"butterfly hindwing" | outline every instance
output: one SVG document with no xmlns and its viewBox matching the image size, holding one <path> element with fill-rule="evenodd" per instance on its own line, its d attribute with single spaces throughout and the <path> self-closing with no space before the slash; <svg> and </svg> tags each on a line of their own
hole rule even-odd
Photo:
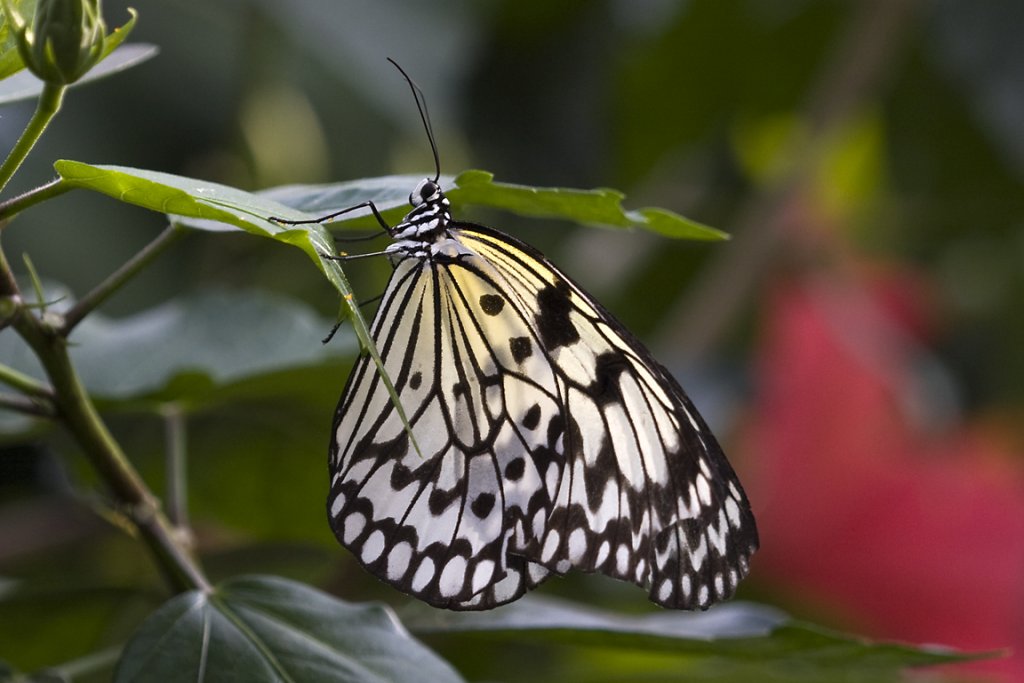
<svg viewBox="0 0 1024 683">
<path fill-rule="evenodd" d="M 560 384 L 562 415 L 568 428 L 560 448 L 565 466 L 544 537 L 538 540 L 540 561 L 561 574 L 568 568 L 600 572 L 647 587 L 654 602 L 672 607 L 702 608 L 732 595 L 758 542 L 755 524 L 742 488 L 712 434 L 676 381 L 611 314 L 531 247 L 498 232 L 476 226 L 458 231 L 459 240 L 505 273 L 505 288 L 525 311 L 534 311 L 543 349 Z"/>
<path fill-rule="evenodd" d="M 329 513 L 334 534 L 377 576 L 430 604 L 457 609 L 483 609 L 516 599 L 552 572 L 597 571 L 646 587 L 653 601 L 670 607 L 703 608 L 732 594 L 758 541 L 747 499 L 713 437 L 676 382 L 614 318 L 537 251 L 504 234 L 477 226 L 452 222 L 435 251 L 397 251 L 396 267 L 371 329 L 410 424 L 420 453 L 416 452 L 372 362 L 361 356 L 338 405 L 332 438 Z"/>
</svg>

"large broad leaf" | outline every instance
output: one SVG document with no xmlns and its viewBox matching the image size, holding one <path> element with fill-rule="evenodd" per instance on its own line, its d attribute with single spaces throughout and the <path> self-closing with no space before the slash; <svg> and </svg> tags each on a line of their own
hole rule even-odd
<svg viewBox="0 0 1024 683">
<path fill-rule="evenodd" d="M 333 681 L 388 682 L 457 682 L 463 680 L 448 664 L 408 635 L 387 607 L 345 603 L 305 585 L 274 577 L 242 577 L 225 582 L 210 594 L 194 591 L 176 596 L 145 621 L 126 648 L 115 674 L 115 682 L 160 681 L 167 683 L 203 681 L 243 681 L 317 683 Z"/>
<path fill-rule="evenodd" d="M 328 358 L 353 354 L 357 349 L 346 334 L 327 346 L 321 340 L 330 328 L 329 322 L 300 303 L 268 292 L 210 291 L 169 302 L 139 314 L 115 320 L 92 314 L 71 335 L 72 356 L 89 391 L 101 399 L 130 400 L 156 394 L 158 398 L 182 401 L 197 401 L 212 389 L 285 369 L 321 363 Z"/>
<path fill-rule="evenodd" d="M 764 672 L 772 670 L 774 681 L 872 681 L 898 680 L 901 668 L 963 661 L 975 658 L 949 649 L 876 642 L 845 635 L 791 619 L 774 608 L 744 603 L 727 603 L 704 613 L 660 612 L 643 616 L 623 615 L 550 598 L 529 596 L 509 605 L 484 613 L 458 613 L 414 608 L 402 613 L 403 621 L 412 631 L 425 635 L 456 634 L 463 639 L 468 636 L 532 642 L 537 644 L 584 646 L 606 652 L 612 649 L 660 656 L 672 654 L 685 659 L 689 680 L 760 680 Z M 610 667 L 602 675 L 616 679 Z M 602 659 L 602 666 L 613 667 L 614 663 Z M 580 680 L 590 680 L 581 671 Z"/>
<path fill-rule="evenodd" d="M 303 220 L 311 217 L 276 201 L 219 184 L 163 173 L 112 166 L 95 166 L 73 161 L 61 160 L 54 165 L 65 185 L 99 192 L 124 202 L 171 215 L 172 220 L 196 229 L 215 230 L 240 229 L 251 234 L 269 238 L 298 248 L 308 255 L 340 294 L 354 331 L 363 348 L 367 349 L 384 376 L 385 384 L 393 395 L 393 389 L 370 337 L 367 325 L 357 305 L 350 285 L 338 262 L 331 258 L 335 250 L 332 239 L 323 227 L 315 224 L 289 228 L 268 219 L 273 217 L 295 220 Z"/>
<path fill-rule="evenodd" d="M 313 366 L 356 353 L 352 337 L 342 334 L 326 346 L 321 341 L 330 328 L 330 321 L 319 316 L 301 303 L 266 291 L 208 291 L 178 299 L 138 314 L 116 319 L 94 313 L 85 318 L 70 336 L 70 354 L 88 391 L 98 399 L 124 407 L 132 404 L 174 401 L 186 407 L 230 395 L 231 387 L 290 369 Z M 17 334 L 0 335 L 0 363 L 45 382 L 45 374 L 34 355 Z M 27 424 L 1 412 L 0 431 L 21 431 Z M 47 295 L 51 301 L 62 298 L 51 289 Z M 64 298 L 56 306 L 67 307 L 68 301 Z"/>
<path fill-rule="evenodd" d="M 606 189 L 585 190 L 566 188 L 545 188 L 494 182 L 492 173 L 478 170 L 468 170 L 455 177 L 443 176 L 439 180 L 455 210 L 467 205 L 487 206 L 506 210 L 525 216 L 555 218 L 588 224 L 647 229 L 672 238 L 708 240 L 725 239 L 726 234 L 666 210 L 655 208 L 625 210 L 621 204 L 625 196 L 616 190 Z M 391 226 L 410 210 L 408 196 L 423 177 L 398 175 L 323 185 L 296 185 L 273 188 L 260 194 L 310 214 L 323 215 L 371 200 Z M 337 223 L 363 227 L 377 227 L 368 208 L 339 217 Z"/>
</svg>

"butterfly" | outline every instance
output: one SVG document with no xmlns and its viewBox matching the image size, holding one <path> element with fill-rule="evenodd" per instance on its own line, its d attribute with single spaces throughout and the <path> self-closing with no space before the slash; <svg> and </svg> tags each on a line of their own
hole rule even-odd
<svg viewBox="0 0 1024 683">
<path fill-rule="evenodd" d="M 356 361 L 335 413 L 329 451 L 330 489 L 327 508 L 332 531 L 367 570 L 401 591 L 437 607 L 459 610 L 487 609 L 513 601 L 551 576 L 575 570 L 600 573 L 644 587 L 654 603 L 671 608 L 704 609 L 733 595 L 759 542 L 749 501 L 714 436 L 675 379 L 621 323 L 538 250 L 495 229 L 456 220 L 439 182 L 440 166 L 421 91 L 399 67 L 411 87 L 434 152 L 437 174 L 420 182 L 409 197 L 411 212 L 390 228 L 373 205 L 366 203 L 393 240 L 384 250 L 395 266 L 371 326 L 371 334 L 409 424 L 405 423 L 373 361 L 365 353 Z"/>
</svg>

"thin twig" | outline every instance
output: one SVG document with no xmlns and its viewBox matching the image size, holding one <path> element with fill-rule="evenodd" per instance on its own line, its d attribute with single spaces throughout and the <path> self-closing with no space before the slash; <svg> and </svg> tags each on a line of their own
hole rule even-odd
<svg viewBox="0 0 1024 683">
<path fill-rule="evenodd" d="M 0 393 L 0 409 L 19 413 L 30 416 L 52 418 L 56 416 L 56 410 L 53 402 L 40 398 L 29 398 L 22 396 L 4 393 Z"/>
<path fill-rule="evenodd" d="M 0 220 L 9 219 L 32 206 L 67 192 L 75 187 L 59 178 L 0 203 Z"/>
<path fill-rule="evenodd" d="M 93 652 L 84 656 L 55 666 L 49 667 L 39 672 L 39 680 L 47 680 L 70 681 L 112 669 L 120 657 L 124 646 L 114 646 Z M 34 676 L 32 680 L 37 680 Z"/>
<path fill-rule="evenodd" d="M 682 365 L 690 365 L 704 357 L 740 313 L 782 244 L 788 210 L 803 196 L 808 182 L 819 168 L 831 134 L 850 119 L 879 87 L 887 74 L 892 72 L 892 59 L 913 16 L 919 0 L 876 0 L 857 4 L 847 30 L 831 60 L 821 72 L 808 100 L 803 118 L 806 127 L 795 133 L 779 152 L 779 158 L 786 159 L 788 172 L 747 201 L 738 211 L 732 232 L 734 238 L 718 260 L 709 265 L 685 298 L 666 317 L 660 337 L 670 341 L 665 355 Z"/>
<path fill-rule="evenodd" d="M 0 382 L 7 385 L 25 395 L 49 400 L 53 400 L 53 392 L 51 388 L 32 377 L 6 365 L 0 364 Z"/>
<path fill-rule="evenodd" d="M 101 304 L 166 249 L 186 233 L 186 229 L 172 222 L 159 235 L 92 290 L 83 297 L 65 313 L 63 323 L 59 332 L 66 337 L 85 316 Z"/>
<path fill-rule="evenodd" d="M 166 461 L 166 504 L 170 521 L 179 529 L 188 529 L 189 525 L 187 502 L 187 468 L 186 421 L 184 412 L 179 404 L 171 403 L 163 406 L 160 412 L 164 420 L 165 427 Z"/>
<path fill-rule="evenodd" d="M 5 318 L 4 322 L 5 326 L 10 323 L 20 315 L 23 310 L 22 305 L 20 289 L 7 260 L 4 250 L 0 246 L 0 297 L 5 297 L 9 300 L 7 302 L 13 310 Z"/>
</svg>

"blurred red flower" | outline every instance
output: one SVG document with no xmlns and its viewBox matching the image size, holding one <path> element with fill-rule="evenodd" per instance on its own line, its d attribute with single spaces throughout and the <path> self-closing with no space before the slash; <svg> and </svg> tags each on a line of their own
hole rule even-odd
<svg viewBox="0 0 1024 683">
<path fill-rule="evenodd" d="M 875 637 L 949 645 L 969 650 L 1024 649 L 1024 461 L 1007 443 L 968 424 L 934 424 L 923 409 L 937 393 L 922 390 L 922 361 L 928 354 L 917 338 L 926 331 L 921 300 L 905 275 L 872 288 L 806 280 L 777 287 L 766 301 L 765 335 L 759 352 L 754 420 L 745 440 L 746 460 L 756 469 L 748 487 L 761 530 L 762 549 L 755 558 L 755 575 L 839 610 L 851 624 Z M 1000 675 L 1008 680 L 1024 680 L 1024 656 L 971 664 L 972 670 Z"/>
</svg>

